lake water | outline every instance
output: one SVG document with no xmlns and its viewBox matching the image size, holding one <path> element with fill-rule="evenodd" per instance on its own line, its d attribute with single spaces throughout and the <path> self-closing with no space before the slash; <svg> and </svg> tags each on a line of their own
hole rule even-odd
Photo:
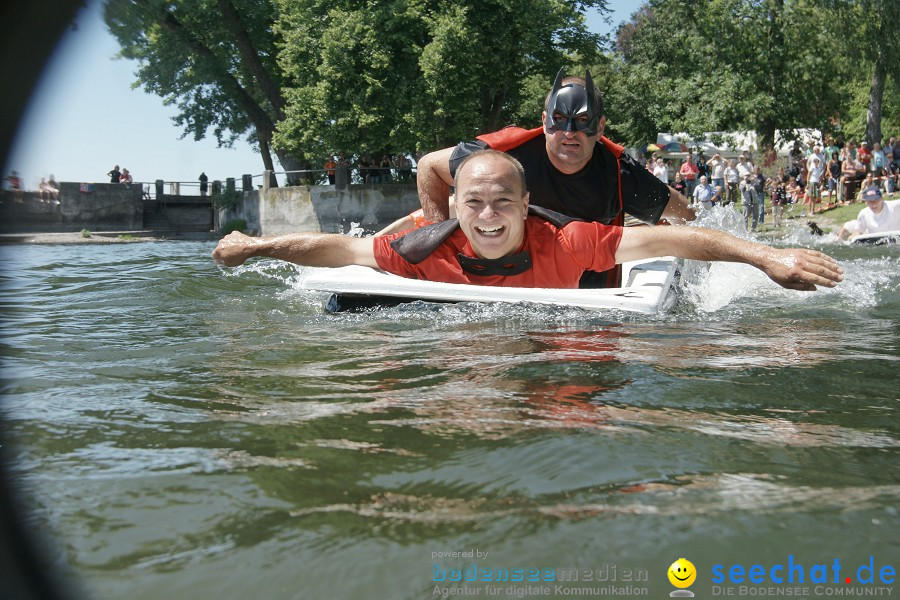
<svg viewBox="0 0 900 600">
<path fill-rule="evenodd" d="M 900 303 L 900 250 L 896 247 L 849 247 L 799 232 L 789 238 L 834 254 L 847 271 L 839 288 L 807 294 L 780 289 L 748 266 L 687 264 L 683 296 L 673 313 L 652 317 L 541 307 L 415 304 L 367 313 L 325 314 L 319 295 L 301 290 L 302 271 L 274 261 L 258 261 L 234 271 L 221 270 L 208 258 L 214 244 L 193 242 L 3 247 L 3 412 L 14 483 L 23 486 L 27 521 L 53 564 L 84 597 L 105 599 L 438 598 L 455 592 L 484 597 L 610 597 L 627 593 L 662 599 L 674 590 L 666 571 L 679 556 L 693 562 L 699 575 L 691 588 L 700 599 L 716 595 L 716 578 L 735 594 L 807 587 L 806 598 L 893 587 L 878 580 L 884 565 L 900 568 L 900 423 L 898 419 Z M 728 579 L 733 564 L 748 570 L 757 563 L 764 569 L 762 584 Z M 506 570 L 522 582 L 484 582 L 487 571 Z M 580 581 L 558 582 L 572 568 Z M 832 582 L 835 559 L 843 570 Z M 871 556 L 874 582 L 866 583 Z"/>
</svg>

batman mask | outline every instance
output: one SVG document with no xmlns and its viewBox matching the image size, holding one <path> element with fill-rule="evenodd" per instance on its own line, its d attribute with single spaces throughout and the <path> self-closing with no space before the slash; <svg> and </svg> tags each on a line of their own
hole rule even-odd
<svg viewBox="0 0 900 600">
<path fill-rule="evenodd" d="M 565 77 L 564 69 L 560 69 L 553 86 L 546 112 L 545 125 L 549 131 L 580 131 L 590 136 L 596 135 L 599 128 L 599 121 L 602 115 L 602 104 L 595 92 L 594 85 L 589 71 L 586 72 L 584 87 L 575 83 L 571 83 L 564 86 L 562 82 Z M 578 119 L 579 116 L 587 116 L 587 121 Z"/>
</svg>

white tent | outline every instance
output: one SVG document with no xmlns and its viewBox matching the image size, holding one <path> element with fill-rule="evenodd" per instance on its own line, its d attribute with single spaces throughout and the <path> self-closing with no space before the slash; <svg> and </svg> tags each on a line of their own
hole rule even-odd
<svg viewBox="0 0 900 600">
<path fill-rule="evenodd" d="M 701 152 L 708 157 L 718 153 L 727 158 L 734 158 L 745 152 L 755 154 L 759 151 L 756 131 L 746 131 L 722 132 L 705 132 L 700 140 L 696 140 L 686 133 L 658 133 L 656 143 L 660 150 L 660 155 L 664 157 L 684 157 L 687 153 L 682 151 L 668 152 L 662 149 L 670 144 L 677 143 L 684 144 L 693 150 L 695 154 Z M 820 131 L 816 129 L 800 129 L 793 132 L 801 144 L 801 148 L 805 148 L 808 140 L 812 140 L 817 144 L 822 145 L 822 136 Z M 788 156 L 794 141 L 786 142 L 781 130 L 776 130 L 776 151 L 779 156 Z"/>
</svg>

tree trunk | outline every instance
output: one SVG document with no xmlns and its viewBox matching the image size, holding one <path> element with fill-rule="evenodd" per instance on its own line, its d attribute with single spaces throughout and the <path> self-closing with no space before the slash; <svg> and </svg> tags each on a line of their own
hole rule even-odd
<svg viewBox="0 0 900 600">
<path fill-rule="evenodd" d="M 242 62 L 247 66 L 277 116 L 278 121 L 285 119 L 284 108 L 285 102 L 279 86 L 259 58 L 260 54 L 253 45 L 248 33 L 241 23 L 239 15 L 229 0 L 219 0 L 218 3 L 226 22 L 234 33 L 236 42 L 240 52 Z"/>
<path fill-rule="evenodd" d="M 491 89 L 483 88 L 481 92 L 481 109 L 482 133 L 492 132 L 498 130 L 504 125 L 500 123 L 503 105 L 505 101 L 505 88 L 492 93 Z"/>
<path fill-rule="evenodd" d="M 882 107 L 885 84 L 886 71 L 884 62 L 885 58 L 884 52 L 879 45 L 874 71 L 870 88 L 867 111 L 866 134 L 865 133 L 866 140 L 871 148 L 874 143 L 880 143 L 882 138 L 881 128 L 882 114 Z"/>
</svg>

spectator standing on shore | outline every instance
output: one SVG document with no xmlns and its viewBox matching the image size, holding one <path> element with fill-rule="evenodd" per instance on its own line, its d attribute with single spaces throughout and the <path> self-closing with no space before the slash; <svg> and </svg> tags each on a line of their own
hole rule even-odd
<svg viewBox="0 0 900 600">
<path fill-rule="evenodd" d="M 816 204 L 820 199 L 820 185 L 821 179 L 824 173 L 824 167 L 821 166 L 819 157 L 814 155 L 811 158 L 813 167 L 809 170 L 806 182 L 805 195 L 805 199 L 804 204 L 809 204 L 810 214 L 816 213 Z"/>
<path fill-rule="evenodd" d="M 391 179 L 391 172 L 392 166 L 391 159 L 389 155 L 385 154 L 382 158 L 380 164 L 380 174 L 382 183 L 389 183 Z"/>
<path fill-rule="evenodd" d="M 877 178 L 882 178 L 884 174 L 885 159 L 885 155 L 879 143 L 874 143 L 872 152 L 871 169 L 876 179 Z"/>
<path fill-rule="evenodd" d="M 201 172 L 201 174 L 198 179 L 199 179 L 200 185 L 199 187 L 201 196 L 206 196 L 208 191 L 208 178 L 205 173 L 206 172 Z"/>
<path fill-rule="evenodd" d="M 653 169 L 653 174 L 662 182 L 668 186 L 669 172 L 668 166 L 664 163 L 666 162 L 661 158 L 658 158 Z"/>
<path fill-rule="evenodd" d="M 742 214 L 746 227 L 751 228 L 752 222 L 752 230 L 755 230 L 758 224 L 758 212 L 756 191 L 754 185 L 754 177 L 750 172 L 741 179 L 739 186 L 742 196 Z"/>
<path fill-rule="evenodd" d="M 841 202 L 852 203 L 855 192 L 856 170 L 853 159 L 849 158 L 849 151 L 842 162 L 840 182 L 840 190 Z"/>
<path fill-rule="evenodd" d="M 753 187 L 756 195 L 756 206 L 758 213 L 758 224 L 764 224 L 765 206 L 765 200 L 766 178 L 762 175 L 760 167 L 756 165 L 752 178 Z"/>
<path fill-rule="evenodd" d="M 738 194 L 738 188 L 740 180 L 740 176 L 733 160 L 728 160 L 725 170 L 726 194 L 725 205 L 736 203 Z"/>
<path fill-rule="evenodd" d="M 830 196 L 830 201 L 835 203 L 839 185 L 838 184 L 841 178 L 841 164 L 838 155 L 838 151 L 831 152 L 831 159 L 828 163 L 827 168 L 828 187 Z"/>
<path fill-rule="evenodd" d="M 752 175 L 754 172 L 754 165 L 750 162 L 745 154 L 741 154 L 739 157 L 738 162 L 736 167 L 738 172 L 740 182 L 741 181 L 745 181 L 748 175 Z"/>
<path fill-rule="evenodd" d="M 725 189 L 725 172 L 726 162 L 718 152 L 707 162 L 707 166 L 710 171 L 709 178 L 713 186 Z"/>
<path fill-rule="evenodd" d="M 776 228 L 781 225 L 783 210 L 788 200 L 787 186 L 790 179 L 785 172 L 783 168 L 779 168 L 775 177 L 771 182 L 771 189 L 773 221 Z"/>
<path fill-rule="evenodd" d="M 106 174 L 110 177 L 110 183 L 120 183 L 121 174 L 119 165 L 115 165 L 113 169 Z"/>
<path fill-rule="evenodd" d="M 327 178 L 330 185 L 334 185 L 336 180 L 336 167 L 337 165 L 333 157 L 330 156 L 323 166 L 326 172 Z"/>
<path fill-rule="evenodd" d="M 698 176 L 706 176 L 709 182 L 709 170 L 707 161 L 704 155 L 703 151 L 700 151 L 696 162 L 698 170 Z"/>
<path fill-rule="evenodd" d="M 693 192 L 698 183 L 699 170 L 697 166 L 693 161 L 692 155 L 688 154 L 680 168 L 680 172 L 685 182 L 687 192 L 689 197 L 693 197 Z"/>
<path fill-rule="evenodd" d="M 361 154 L 358 163 L 358 170 L 362 183 L 374 183 L 374 174 L 372 170 L 373 163 L 369 158 L 368 154 Z"/>
<path fill-rule="evenodd" d="M 408 182 L 411 176 L 412 168 L 412 164 L 409 158 L 404 154 L 400 154 L 398 160 L 398 173 L 400 181 L 405 183 Z"/>
</svg>

